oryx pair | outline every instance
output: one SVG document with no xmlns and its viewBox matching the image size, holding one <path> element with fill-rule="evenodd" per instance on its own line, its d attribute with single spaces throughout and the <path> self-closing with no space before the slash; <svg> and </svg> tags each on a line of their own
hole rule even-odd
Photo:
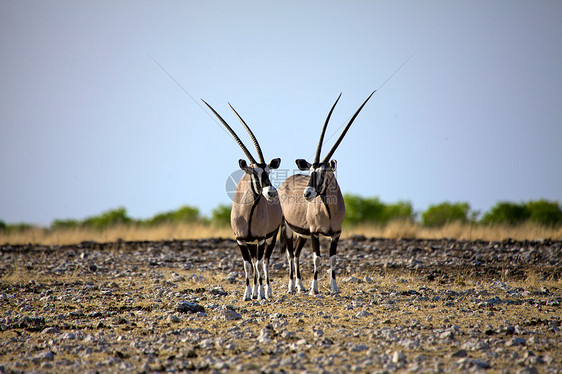
<svg viewBox="0 0 562 374">
<path fill-rule="evenodd" d="M 345 215 L 345 206 L 342 194 L 334 174 L 337 163 L 331 158 L 355 119 L 374 92 L 374 90 L 354 114 L 328 154 L 320 162 L 320 156 L 323 140 L 329 120 L 341 94 L 334 103 L 323 126 L 315 157 L 312 164 L 303 159 L 297 159 L 296 164 L 301 171 L 309 171 L 309 175 L 296 174 L 286 179 L 277 191 L 269 179 L 270 170 L 280 167 L 280 158 L 275 158 L 267 165 L 257 140 L 249 127 L 233 107 L 229 105 L 251 137 L 259 156 L 259 162 L 256 161 L 237 135 L 221 116 L 208 104 L 203 101 L 232 135 L 250 161 L 239 159 L 239 166 L 246 173 L 238 184 L 233 201 L 231 216 L 231 225 L 243 257 L 246 282 L 244 300 L 270 298 L 272 294 L 269 273 L 269 263 L 280 225 L 282 247 L 286 248 L 289 265 L 289 291 L 304 291 L 299 266 L 299 257 L 307 238 L 311 238 L 313 253 L 314 275 L 311 285 L 310 294 L 318 293 L 318 274 L 320 255 L 319 234 L 330 238 L 330 287 L 333 292 L 338 292 L 335 274 L 335 264 L 337 245 Z M 254 274 L 254 288 L 250 288 L 250 276 L 253 268 Z M 265 287 L 263 283 L 262 268 L 265 279 Z"/>
</svg>

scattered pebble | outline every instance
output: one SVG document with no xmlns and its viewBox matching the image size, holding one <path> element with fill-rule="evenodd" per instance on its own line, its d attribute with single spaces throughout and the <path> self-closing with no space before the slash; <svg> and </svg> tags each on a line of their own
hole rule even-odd
<svg viewBox="0 0 562 374">
<path fill-rule="evenodd" d="M 193 302 L 185 301 L 179 301 L 176 306 L 176 311 L 180 312 L 181 313 L 190 313 L 205 312 L 205 308 L 202 306 Z"/>
<path fill-rule="evenodd" d="M 287 293 L 286 258 L 277 248 L 274 252 L 271 268 L 273 299 L 243 302 L 244 283 L 242 261 L 235 241 L 218 239 L 194 241 L 96 243 L 87 242 L 72 246 L 0 246 L 0 372 L 45 372 L 56 371 L 111 372 L 219 372 L 223 371 L 268 372 L 478 372 L 553 373 L 562 371 L 560 304 L 562 300 L 562 289 L 554 278 L 561 267 L 561 242 L 552 241 L 530 242 L 505 241 L 501 242 L 438 240 L 397 240 L 357 238 L 340 240 L 337 262 L 339 293 L 329 292 L 325 271 L 321 273 L 318 296 Z M 305 284 L 310 285 L 312 261 L 307 246 L 300 260 Z M 533 266 L 535 277 L 528 284 L 522 281 L 528 266 Z"/>
</svg>

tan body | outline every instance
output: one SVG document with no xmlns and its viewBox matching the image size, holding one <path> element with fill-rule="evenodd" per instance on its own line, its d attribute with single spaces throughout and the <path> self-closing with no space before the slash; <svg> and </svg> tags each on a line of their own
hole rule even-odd
<svg viewBox="0 0 562 374">
<path fill-rule="evenodd" d="M 309 182 L 309 176 L 298 174 L 290 177 L 279 187 L 279 198 L 280 198 L 285 220 L 292 230 L 301 235 L 320 234 L 328 236 L 341 232 L 342 226 L 345 216 L 345 206 L 342 194 L 336 179 L 331 173 L 328 177 L 326 194 L 324 199 L 319 196 L 308 202 L 303 196 L 303 192 Z M 301 230 L 306 228 L 308 232 Z"/>
<path fill-rule="evenodd" d="M 278 198 L 270 202 L 260 194 L 256 197 L 252 191 L 250 175 L 245 174 L 238 184 L 234 197 L 231 214 L 231 226 L 237 240 L 244 240 L 249 242 L 263 240 L 270 237 L 277 232 L 282 220 L 282 213 L 281 206 Z"/>
<path fill-rule="evenodd" d="M 299 292 L 304 292 L 300 270 L 299 260 L 301 251 L 308 238 L 311 239 L 313 253 L 314 275 L 311 285 L 310 294 L 318 294 L 318 281 L 317 281 L 320 257 L 320 247 L 319 234 L 330 238 L 330 246 L 329 250 L 331 274 L 330 279 L 330 287 L 333 292 L 338 292 L 335 278 L 336 250 L 345 216 L 345 205 L 342 194 L 336 179 L 331 171 L 327 173 L 326 180 L 326 190 L 323 196 L 317 196 L 309 201 L 302 195 L 311 178 L 305 175 L 293 175 L 284 182 L 279 189 L 279 196 L 284 216 L 284 221 L 281 227 L 282 246 L 286 249 L 289 266 L 289 292 L 295 292 L 295 286 Z M 295 233 L 296 240 L 293 244 Z"/>
</svg>

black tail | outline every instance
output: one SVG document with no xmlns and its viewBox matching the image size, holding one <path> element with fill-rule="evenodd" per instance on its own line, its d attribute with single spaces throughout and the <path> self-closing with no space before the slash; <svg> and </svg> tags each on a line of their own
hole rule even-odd
<svg viewBox="0 0 562 374">
<path fill-rule="evenodd" d="M 280 245 L 281 253 L 285 253 L 287 244 L 286 243 L 287 238 L 286 223 L 284 218 L 283 216 L 282 221 L 280 227 Z"/>
</svg>

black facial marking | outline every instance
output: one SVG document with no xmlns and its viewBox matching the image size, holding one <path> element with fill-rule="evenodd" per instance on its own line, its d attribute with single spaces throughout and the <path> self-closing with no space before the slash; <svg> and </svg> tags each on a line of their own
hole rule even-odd
<svg viewBox="0 0 562 374">
<path fill-rule="evenodd" d="M 262 190 L 266 187 L 271 187 L 272 185 L 269 174 L 266 170 L 267 164 L 257 164 L 252 168 L 248 168 L 247 172 L 251 173 L 252 187 L 254 194 L 258 195 L 262 193 Z M 262 173 L 258 172 L 258 168 L 262 168 Z"/>
<path fill-rule="evenodd" d="M 257 172 L 253 169 L 248 169 L 250 170 L 251 186 L 253 192 L 256 196 L 260 194 L 262 189 L 260 179 Z"/>
<path fill-rule="evenodd" d="M 271 186 L 270 178 L 269 177 L 269 173 L 264 170 L 261 175 L 261 183 L 262 187 L 266 187 Z"/>
<path fill-rule="evenodd" d="M 315 170 L 311 172 L 308 186 L 314 188 L 317 194 L 319 195 L 323 194 L 324 190 L 325 190 L 324 186 L 324 182 L 326 177 L 327 168 L 316 168 Z"/>
</svg>

